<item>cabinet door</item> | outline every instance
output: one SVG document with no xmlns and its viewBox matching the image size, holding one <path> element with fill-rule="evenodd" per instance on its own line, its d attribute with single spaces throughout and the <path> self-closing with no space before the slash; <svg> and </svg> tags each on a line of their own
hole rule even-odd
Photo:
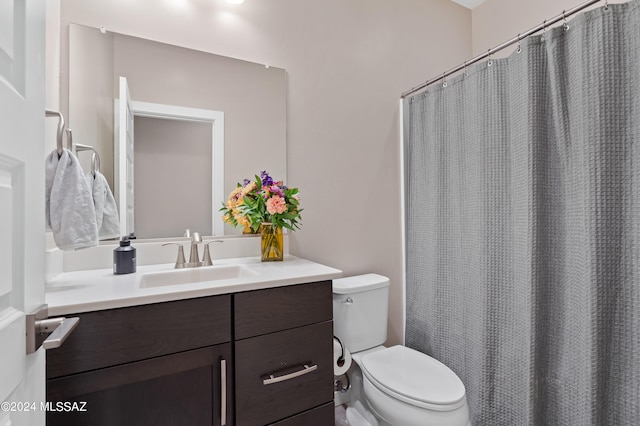
<svg viewBox="0 0 640 426">
<path fill-rule="evenodd" d="M 234 423 L 231 395 L 233 396 L 231 343 L 214 346 L 117 366 L 55 379 L 47 380 L 47 400 L 49 404 L 47 415 L 47 425 L 71 426 L 76 425 L 98 426 L 127 425 L 230 425 Z"/>
</svg>

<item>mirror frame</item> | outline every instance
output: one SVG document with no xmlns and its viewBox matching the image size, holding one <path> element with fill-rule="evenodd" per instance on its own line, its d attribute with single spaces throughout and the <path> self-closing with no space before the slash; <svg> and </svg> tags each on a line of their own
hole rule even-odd
<svg viewBox="0 0 640 426">
<path fill-rule="evenodd" d="M 212 167 L 212 199 L 214 207 L 222 204 L 224 199 L 224 112 L 211 110 L 143 102 L 132 100 L 132 112 L 134 116 L 157 118 L 173 120 L 192 121 L 212 123 L 212 157 L 211 161 Z M 114 161 L 114 179 L 116 175 L 119 182 L 116 198 L 120 207 L 122 199 L 127 194 L 122 191 L 122 184 L 126 179 L 126 171 L 124 167 L 120 167 L 121 161 Z M 212 236 L 224 236 L 224 224 L 221 215 L 212 214 Z M 125 216 L 125 220 L 120 219 L 121 233 L 127 231 L 126 216 L 121 214 L 121 218 Z M 114 144 L 114 158 L 118 158 L 118 144 Z"/>
</svg>

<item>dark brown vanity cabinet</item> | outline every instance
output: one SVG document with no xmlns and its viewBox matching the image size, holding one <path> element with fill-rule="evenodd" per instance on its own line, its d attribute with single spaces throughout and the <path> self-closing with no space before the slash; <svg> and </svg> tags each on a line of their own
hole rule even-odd
<svg viewBox="0 0 640 426">
<path fill-rule="evenodd" d="M 47 425 L 234 425 L 329 426 L 334 424 L 332 346 L 332 305 L 331 280 L 298 285 L 77 314 L 81 322 L 62 347 L 47 353 L 47 396 L 51 409 L 47 414 Z"/>
</svg>

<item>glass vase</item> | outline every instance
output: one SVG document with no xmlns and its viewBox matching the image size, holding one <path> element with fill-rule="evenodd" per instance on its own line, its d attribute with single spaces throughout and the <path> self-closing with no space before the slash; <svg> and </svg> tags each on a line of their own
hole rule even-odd
<svg viewBox="0 0 640 426">
<path fill-rule="evenodd" d="M 282 227 L 273 226 L 271 223 L 264 223 L 260 225 L 261 239 L 261 259 L 263 262 L 274 261 L 282 261 L 284 249 Z"/>
</svg>

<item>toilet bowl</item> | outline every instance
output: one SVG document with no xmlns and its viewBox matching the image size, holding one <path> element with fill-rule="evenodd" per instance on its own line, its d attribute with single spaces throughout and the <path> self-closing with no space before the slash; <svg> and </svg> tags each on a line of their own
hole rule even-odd
<svg viewBox="0 0 640 426">
<path fill-rule="evenodd" d="M 425 354 L 400 345 L 387 348 L 381 345 L 386 339 L 387 308 L 389 279 L 375 274 L 365 275 L 334 280 L 334 334 L 342 341 L 345 348 L 350 351 L 355 362 L 347 374 L 358 377 L 351 380 L 353 386 L 362 387 L 353 390 L 353 394 L 366 406 L 382 425 L 409 426 L 466 426 L 469 419 L 464 384 L 446 365 Z"/>
<path fill-rule="evenodd" d="M 363 374 L 363 389 L 367 402 L 373 413 L 387 424 L 408 426 L 429 425 L 449 426 L 466 425 L 468 418 L 468 408 L 466 402 L 465 389 L 463 383 L 450 369 L 440 362 L 415 350 L 402 346 L 394 346 L 355 358 Z"/>
</svg>

